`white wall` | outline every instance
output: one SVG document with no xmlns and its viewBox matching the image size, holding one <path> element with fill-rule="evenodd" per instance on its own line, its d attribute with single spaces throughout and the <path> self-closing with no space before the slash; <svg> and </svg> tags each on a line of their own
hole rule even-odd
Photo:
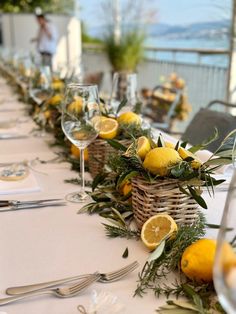
<svg viewBox="0 0 236 314">
<path fill-rule="evenodd" d="M 81 35 L 80 22 L 74 17 L 63 15 L 48 15 L 47 17 L 54 23 L 58 30 L 59 36 L 57 52 L 54 58 L 54 63 L 55 67 L 61 64 L 66 64 L 69 66 L 79 66 L 81 59 Z M 2 14 L 2 24 L 3 46 L 21 52 L 25 52 L 36 51 L 35 43 L 31 43 L 30 39 L 36 37 L 38 26 L 35 16 L 32 14 Z"/>
</svg>

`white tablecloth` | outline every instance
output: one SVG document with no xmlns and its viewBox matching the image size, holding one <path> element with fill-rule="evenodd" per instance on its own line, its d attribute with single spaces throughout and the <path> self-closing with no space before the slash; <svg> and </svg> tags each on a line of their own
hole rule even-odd
<svg viewBox="0 0 236 314">
<path fill-rule="evenodd" d="M 148 251 L 140 241 L 121 239 L 108 239 L 105 235 L 104 229 L 101 223 L 103 219 L 96 215 L 76 214 L 81 205 L 69 203 L 65 206 L 8 212 L 0 212 L 0 297 L 4 297 L 6 288 L 11 286 L 27 284 L 51 280 L 84 273 L 93 272 L 97 270 L 108 271 L 118 268 L 136 260 L 140 263 L 140 268 L 118 282 L 107 284 L 96 283 L 77 297 L 65 299 L 59 299 L 49 296 L 36 297 L 1 307 L 0 310 L 9 314 L 78 314 L 77 306 L 82 303 L 86 308 L 90 302 L 92 289 L 109 292 L 118 297 L 119 301 L 125 305 L 127 314 L 147 314 L 155 313 L 155 309 L 165 302 L 164 298 L 157 299 L 150 291 L 144 298 L 132 297 L 137 284 L 137 276 L 148 256 Z M 64 180 L 78 175 L 69 169 L 69 163 L 55 164 L 49 163 L 44 165 L 38 165 L 34 174 L 41 188 L 41 192 L 13 195 L 11 199 L 27 200 L 51 197 L 62 198 L 69 192 L 76 191 L 77 186 L 64 183 Z M 31 137 L 24 139 L 0 140 L 0 162 L 26 160 L 30 160 L 36 157 L 46 160 L 52 158 L 54 154 L 44 138 Z M 215 198 L 205 197 L 209 207 L 205 212 L 210 223 L 219 223 L 225 199 L 225 192 L 216 193 Z M 15 101 L 16 111 L 0 113 L 1 117 L 7 119 L 19 117 L 24 115 L 24 111 L 16 109 L 23 105 Z M 0 79 L 0 88 L 5 91 L 2 96 L 12 95 L 4 81 Z M 20 128 L 30 130 L 33 126 L 32 121 L 20 124 Z M 123 260 L 122 255 L 127 246 L 129 250 L 129 257 Z M 212 230 L 209 235 L 215 237 L 217 232 Z M 0 199 L 8 199 L 8 196 L 0 196 Z"/>
</svg>

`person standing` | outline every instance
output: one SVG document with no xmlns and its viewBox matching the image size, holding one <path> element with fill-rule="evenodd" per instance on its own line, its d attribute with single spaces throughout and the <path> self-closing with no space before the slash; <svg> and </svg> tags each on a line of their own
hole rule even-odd
<svg viewBox="0 0 236 314">
<path fill-rule="evenodd" d="M 37 23 L 38 21 L 39 27 L 37 37 L 31 40 L 31 41 L 35 41 L 37 45 L 37 49 L 41 56 L 41 59 L 42 65 L 46 66 L 50 66 L 51 69 L 52 67 L 52 60 L 53 56 L 56 52 L 56 51 L 58 36 L 57 30 L 55 26 L 51 21 L 47 19 L 43 13 L 37 14 L 36 12 Z"/>
</svg>

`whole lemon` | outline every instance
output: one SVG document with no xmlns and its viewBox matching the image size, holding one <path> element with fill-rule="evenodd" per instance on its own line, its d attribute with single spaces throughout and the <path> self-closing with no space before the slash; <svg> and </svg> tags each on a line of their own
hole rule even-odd
<svg viewBox="0 0 236 314">
<path fill-rule="evenodd" d="M 117 120 L 119 124 L 136 124 L 140 125 L 141 124 L 141 120 L 140 116 L 135 113 L 131 112 L 125 112 L 121 114 L 120 115 Z"/>
<path fill-rule="evenodd" d="M 56 105 L 60 104 L 63 99 L 63 95 L 59 94 L 57 94 L 55 95 L 49 99 L 48 103 L 51 105 Z"/>
<path fill-rule="evenodd" d="M 201 239 L 188 246 L 185 250 L 182 256 L 181 261 L 181 269 L 186 276 L 191 279 L 197 282 L 203 282 L 207 283 L 212 281 L 213 277 L 213 268 L 214 260 L 216 249 L 216 240 L 210 239 Z"/>
<path fill-rule="evenodd" d="M 159 148 L 155 148 L 148 152 L 143 163 L 143 166 L 153 174 L 158 175 L 156 174 L 163 176 L 167 175 L 169 171 L 169 167 L 170 167 L 181 162 L 182 160 L 177 151 L 171 148 L 165 147 L 157 147 Z"/>
<path fill-rule="evenodd" d="M 124 185 L 122 190 L 124 191 L 122 191 L 124 196 L 125 196 L 129 193 L 130 193 L 131 190 L 132 192 L 132 185 L 130 181 L 127 181 Z"/>
</svg>

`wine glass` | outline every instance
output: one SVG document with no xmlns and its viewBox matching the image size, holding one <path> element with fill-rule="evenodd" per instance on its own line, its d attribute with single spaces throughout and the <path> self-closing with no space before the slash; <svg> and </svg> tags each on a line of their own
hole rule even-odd
<svg viewBox="0 0 236 314">
<path fill-rule="evenodd" d="M 232 159 L 234 168 L 234 172 L 229 187 L 226 200 L 222 219 L 218 236 L 215 260 L 214 267 L 214 280 L 215 288 L 217 292 L 220 302 L 222 306 L 228 314 L 236 313 L 236 244 L 236 169 L 235 171 L 236 163 L 235 165 L 236 159 L 235 160 L 236 150 L 236 140 L 234 140 L 234 144 L 232 152 Z"/>
<path fill-rule="evenodd" d="M 84 150 L 97 136 L 99 132 L 100 126 L 99 115 L 100 117 L 100 109 L 97 85 L 81 84 L 72 83 L 67 86 L 66 91 L 65 101 L 62 107 L 62 117 L 61 122 L 63 131 L 69 140 L 80 149 L 80 161 L 81 183 L 81 189 L 79 193 L 71 193 L 65 197 L 66 199 L 72 202 L 83 202 L 87 200 L 88 196 L 85 192 L 84 169 Z"/>
<path fill-rule="evenodd" d="M 110 99 L 110 107 L 116 112 L 118 107 L 122 100 L 126 99 L 127 101 L 127 105 L 123 107 L 122 112 L 128 111 L 132 111 L 134 108 L 137 102 L 137 73 L 116 72 L 113 77 L 112 85 L 112 89 Z"/>
</svg>

